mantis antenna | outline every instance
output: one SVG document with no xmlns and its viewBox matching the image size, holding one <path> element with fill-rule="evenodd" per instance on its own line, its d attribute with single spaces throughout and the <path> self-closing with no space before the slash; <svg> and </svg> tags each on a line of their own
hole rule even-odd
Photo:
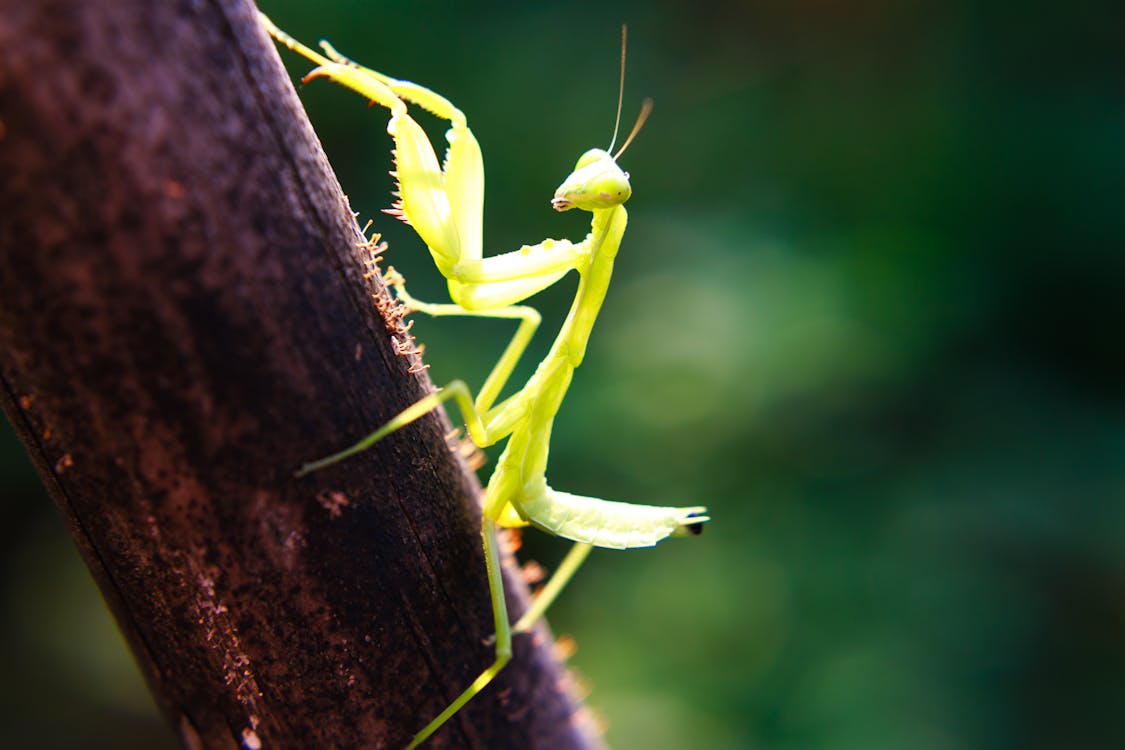
<svg viewBox="0 0 1125 750">
<path fill-rule="evenodd" d="M 622 154 L 632 142 L 643 126 L 651 113 L 653 108 L 653 100 L 650 98 L 645 98 L 642 103 L 641 109 L 630 133 L 622 147 L 612 157 L 615 161 Z"/>
<path fill-rule="evenodd" d="M 615 125 L 610 145 L 605 151 L 612 152 L 617 139 L 622 109 L 625 74 L 626 53 L 627 31 L 627 26 L 623 23 L 622 28 L 621 55 L 620 70 L 619 95 L 615 120 Z"/>
<path fill-rule="evenodd" d="M 612 152 L 616 143 L 619 131 L 620 119 L 622 111 L 625 74 L 627 35 L 627 26 L 623 23 L 622 31 L 619 94 L 613 134 L 610 145 L 605 151 Z M 627 148 L 639 132 L 653 109 L 653 102 L 652 98 L 646 98 L 642 103 L 641 110 L 630 133 L 622 147 L 612 157 L 615 161 Z"/>
</svg>

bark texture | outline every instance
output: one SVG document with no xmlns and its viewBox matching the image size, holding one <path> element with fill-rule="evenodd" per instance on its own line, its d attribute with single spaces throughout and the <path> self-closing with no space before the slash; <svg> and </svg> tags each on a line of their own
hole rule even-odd
<svg viewBox="0 0 1125 750">
<path fill-rule="evenodd" d="M 0 0 L 0 396 L 185 748 L 400 748 L 490 660 L 491 619 L 479 535 L 478 485 L 445 445 L 446 421 L 438 415 L 424 419 L 352 460 L 302 479 L 292 477 L 301 462 L 336 451 L 380 424 L 431 388 L 377 279 L 363 278 L 370 262 L 354 220 L 251 5 L 237 0 L 95 3 Z M 584 748 L 597 746 L 571 697 L 544 630 L 516 639 L 515 659 L 494 685 L 434 737 L 431 748 Z M 527 590 L 509 568 L 510 608 L 519 615 Z"/>
</svg>

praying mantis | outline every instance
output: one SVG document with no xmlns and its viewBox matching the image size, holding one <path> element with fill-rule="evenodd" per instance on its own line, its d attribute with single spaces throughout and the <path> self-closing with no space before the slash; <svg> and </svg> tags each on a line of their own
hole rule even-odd
<svg viewBox="0 0 1125 750">
<path fill-rule="evenodd" d="M 360 452 L 450 400 L 459 408 L 472 442 L 481 449 L 508 438 L 485 490 L 481 530 L 495 631 L 495 660 L 442 711 L 415 735 L 406 750 L 418 747 L 490 683 L 512 657 L 512 635 L 530 630 L 585 560 L 592 547 L 623 549 L 651 546 L 668 537 L 698 534 L 708 518 L 705 507 L 665 507 L 615 502 L 558 491 L 548 485 L 545 476 L 552 425 L 577 367 L 582 363 L 591 332 L 609 285 L 615 260 L 628 219 L 624 204 L 632 194 L 628 175 L 616 163 L 641 128 L 652 106 L 648 100 L 622 148 L 612 155 L 617 129 L 609 149 L 588 149 L 556 191 L 550 204 L 557 212 L 575 208 L 592 213 L 591 232 L 580 242 L 550 239 L 506 253 L 484 257 L 482 229 L 484 175 L 481 151 L 463 113 L 444 97 L 415 83 L 389 77 L 353 62 L 322 41 L 323 55 L 300 43 L 261 15 L 262 25 L 277 42 L 317 65 L 302 82 L 325 77 L 391 112 L 387 130 L 394 140 L 399 199 L 389 212 L 406 221 L 426 244 L 439 271 L 446 278 L 452 303 L 426 303 L 409 296 L 401 276 L 389 271 L 386 278 L 408 309 L 436 316 L 465 316 L 519 320 L 516 332 L 474 399 L 466 383 L 457 380 L 412 405 L 354 446 L 300 467 L 299 475 L 319 470 Z M 507 614 L 499 559 L 498 529 L 531 525 L 576 543 L 526 612 L 512 625 Z M 519 303 L 556 282 L 572 270 L 580 277 L 573 302 L 550 350 L 523 387 L 496 403 L 542 318 L 534 308 Z M 431 142 L 406 109 L 409 102 L 450 123 L 446 160 L 440 167 Z M 622 86 L 618 104 L 619 125 L 624 77 L 624 32 L 622 28 Z"/>
</svg>

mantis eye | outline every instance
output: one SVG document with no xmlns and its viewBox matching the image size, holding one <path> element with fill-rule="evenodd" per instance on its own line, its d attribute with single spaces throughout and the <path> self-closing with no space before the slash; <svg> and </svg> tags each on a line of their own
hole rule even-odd
<svg viewBox="0 0 1125 750">
<path fill-rule="evenodd" d="M 591 148 L 580 157 L 577 162 L 574 169 L 575 172 L 587 166 L 603 159 L 613 159 L 606 151 L 596 148 Z"/>
</svg>

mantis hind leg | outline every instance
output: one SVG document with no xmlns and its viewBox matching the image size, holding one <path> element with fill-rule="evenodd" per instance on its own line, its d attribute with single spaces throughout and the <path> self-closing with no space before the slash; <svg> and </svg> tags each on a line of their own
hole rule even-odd
<svg viewBox="0 0 1125 750">
<path fill-rule="evenodd" d="M 543 615 L 547 609 L 555 600 L 585 560 L 592 549 L 592 545 L 580 542 L 576 542 L 546 584 L 541 590 L 531 605 L 524 613 L 512 628 L 512 633 L 521 633 L 528 632 Z"/>
<path fill-rule="evenodd" d="M 495 522 L 485 517 L 482 524 L 482 535 L 496 637 L 495 658 L 492 664 L 478 675 L 476 679 L 440 713 L 415 735 L 406 750 L 412 750 L 426 740 L 467 703 L 485 688 L 506 665 L 511 657 L 511 630 L 504 595 Z"/>
</svg>

